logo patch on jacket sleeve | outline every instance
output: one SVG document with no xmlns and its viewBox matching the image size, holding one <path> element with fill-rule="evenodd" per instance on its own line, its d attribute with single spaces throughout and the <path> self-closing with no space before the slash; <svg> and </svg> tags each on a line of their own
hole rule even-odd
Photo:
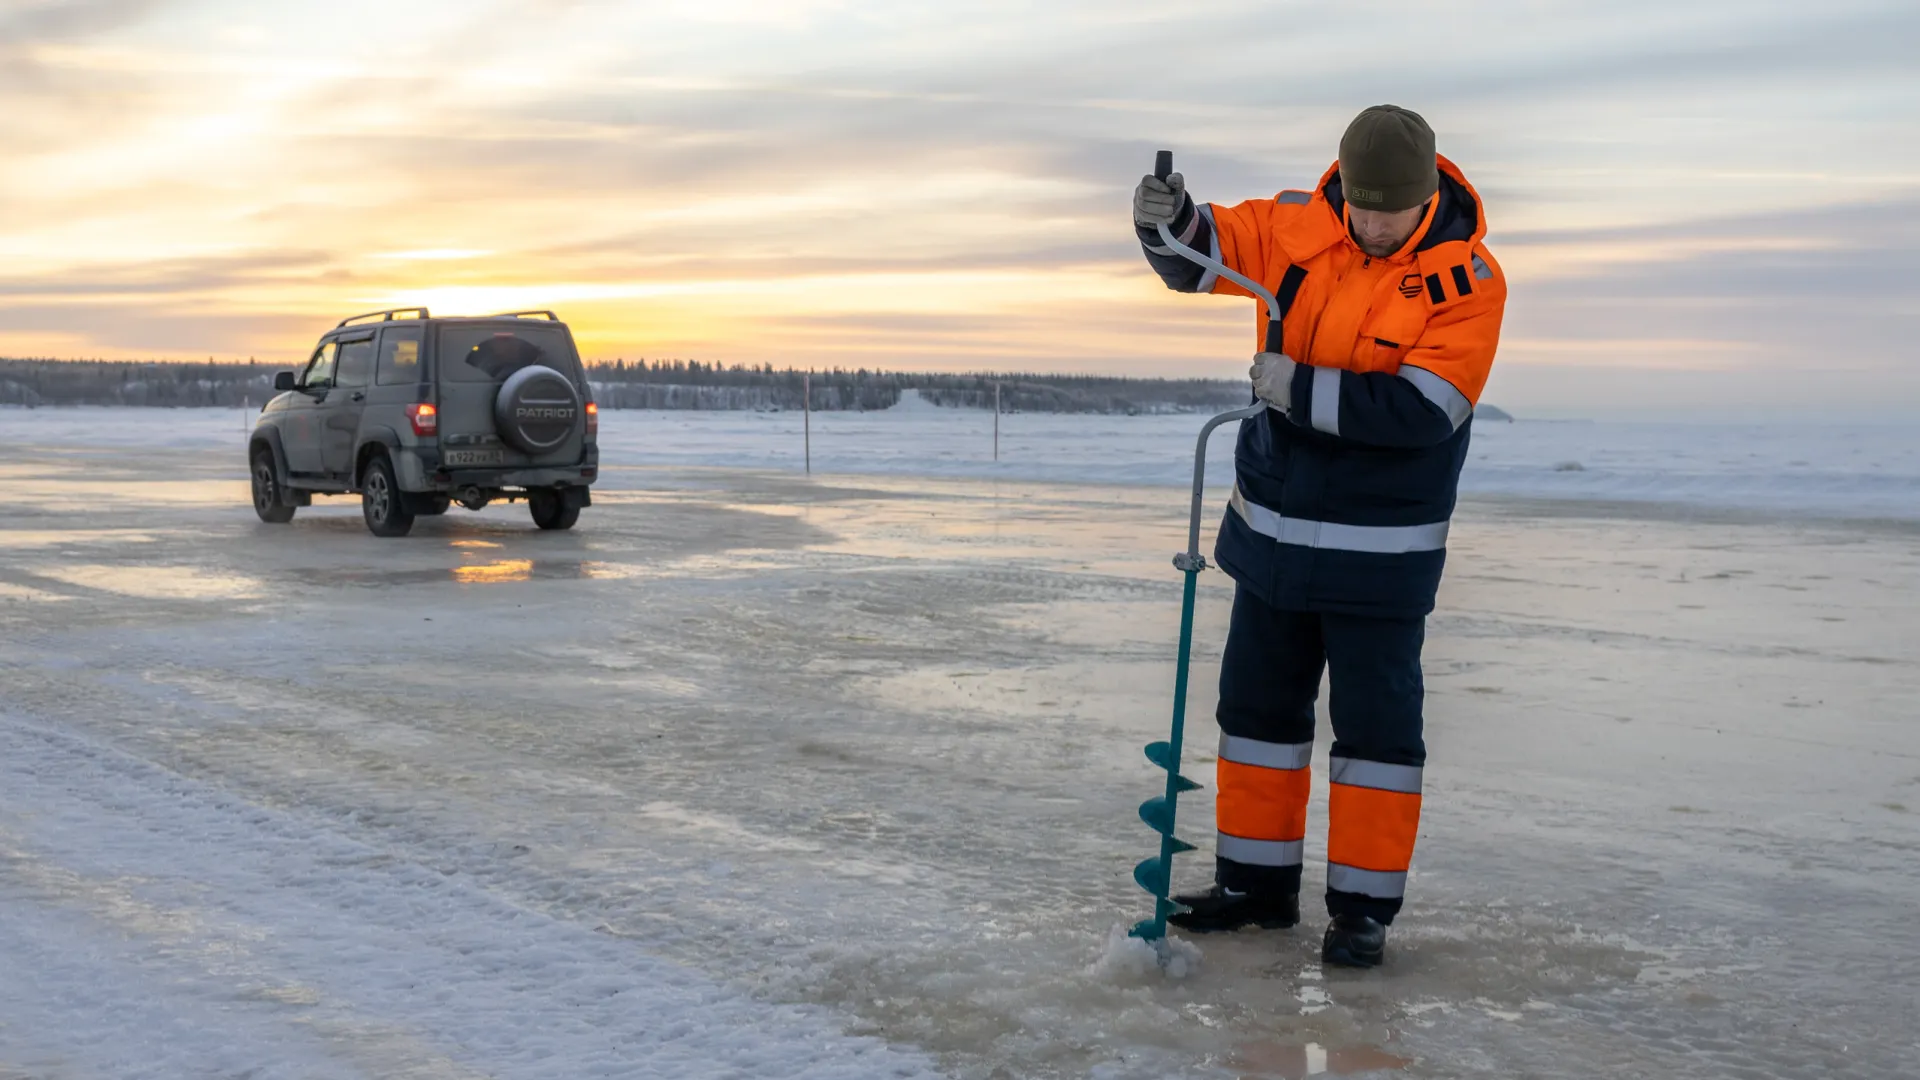
<svg viewBox="0 0 1920 1080">
<path fill-rule="evenodd" d="M 1417 271 L 1404 274 L 1398 286 L 1398 291 L 1408 299 L 1417 299 L 1423 288 L 1422 276 Z"/>
</svg>

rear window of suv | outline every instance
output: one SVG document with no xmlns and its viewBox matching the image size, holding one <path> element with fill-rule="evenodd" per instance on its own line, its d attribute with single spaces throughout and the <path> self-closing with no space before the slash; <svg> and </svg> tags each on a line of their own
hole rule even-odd
<svg viewBox="0 0 1920 1080">
<path fill-rule="evenodd" d="M 520 368 L 540 364 L 559 371 L 577 384 L 580 378 L 578 361 L 569 336 L 563 328 L 554 326 L 530 326 L 507 329 L 495 325 L 482 327 L 443 326 L 439 333 L 437 355 L 440 377 L 449 382 L 499 382 Z"/>
</svg>

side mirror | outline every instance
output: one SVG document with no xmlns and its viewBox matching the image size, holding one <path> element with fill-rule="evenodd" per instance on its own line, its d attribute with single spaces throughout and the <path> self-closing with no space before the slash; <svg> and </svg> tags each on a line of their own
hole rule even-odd
<svg viewBox="0 0 1920 1080">
<path fill-rule="evenodd" d="M 291 371 L 281 371 L 276 373 L 273 386 L 276 392 L 296 389 L 295 373 Z"/>
</svg>

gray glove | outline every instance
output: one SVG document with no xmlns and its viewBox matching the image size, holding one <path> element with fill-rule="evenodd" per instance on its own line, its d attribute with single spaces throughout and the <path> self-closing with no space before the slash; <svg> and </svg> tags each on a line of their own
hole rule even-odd
<svg viewBox="0 0 1920 1080">
<path fill-rule="evenodd" d="M 1159 224 L 1171 225 L 1182 206 L 1185 196 L 1183 175 L 1176 172 L 1162 180 L 1151 175 L 1143 176 L 1134 196 L 1134 217 L 1137 224 L 1149 227 Z"/>
<path fill-rule="evenodd" d="M 1254 362 L 1249 372 L 1257 396 L 1283 412 L 1291 412 L 1291 384 L 1297 364 L 1285 355 L 1271 352 L 1260 352 L 1254 358 Z"/>
</svg>

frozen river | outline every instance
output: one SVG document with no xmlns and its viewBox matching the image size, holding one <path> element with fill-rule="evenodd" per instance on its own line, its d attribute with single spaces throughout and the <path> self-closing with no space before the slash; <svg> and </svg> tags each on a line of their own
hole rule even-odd
<svg viewBox="0 0 1920 1080">
<path fill-rule="evenodd" d="M 574 534 L 537 534 L 517 506 L 423 521 L 406 541 L 374 540 L 345 500 L 266 527 L 247 508 L 236 416 L 229 434 L 170 436 L 158 411 L 88 430 L 75 416 L 0 418 L 0 1077 L 1141 1077 L 1469 1076 L 1910 1077 L 1920 1048 L 1920 695 L 1920 525 L 1488 496 L 1464 503 L 1429 647 L 1429 792 L 1409 903 L 1380 972 L 1321 971 L 1318 907 L 1298 931 L 1200 939 L 1200 969 L 1182 980 L 1127 967 L 1107 936 L 1147 911 L 1129 871 L 1152 847 L 1134 808 L 1158 783 L 1138 746 L 1165 734 L 1185 496 L 1142 474 L 1091 487 L 1041 475 L 816 475 L 687 461 L 656 464 L 609 417 L 609 470 Z M 1189 772 L 1210 782 L 1212 684 L 1231 592 L 1211 573 L 1202 578 Z M 1210 789 L 1184 802 L 1187 884 L 1206 877 Z M 1307 889 L 1317 891 L 1326 790 L 1318 766 Z M 911 442 L 870 448 L 873 458 L 929 452 Z"/>
</svg>

